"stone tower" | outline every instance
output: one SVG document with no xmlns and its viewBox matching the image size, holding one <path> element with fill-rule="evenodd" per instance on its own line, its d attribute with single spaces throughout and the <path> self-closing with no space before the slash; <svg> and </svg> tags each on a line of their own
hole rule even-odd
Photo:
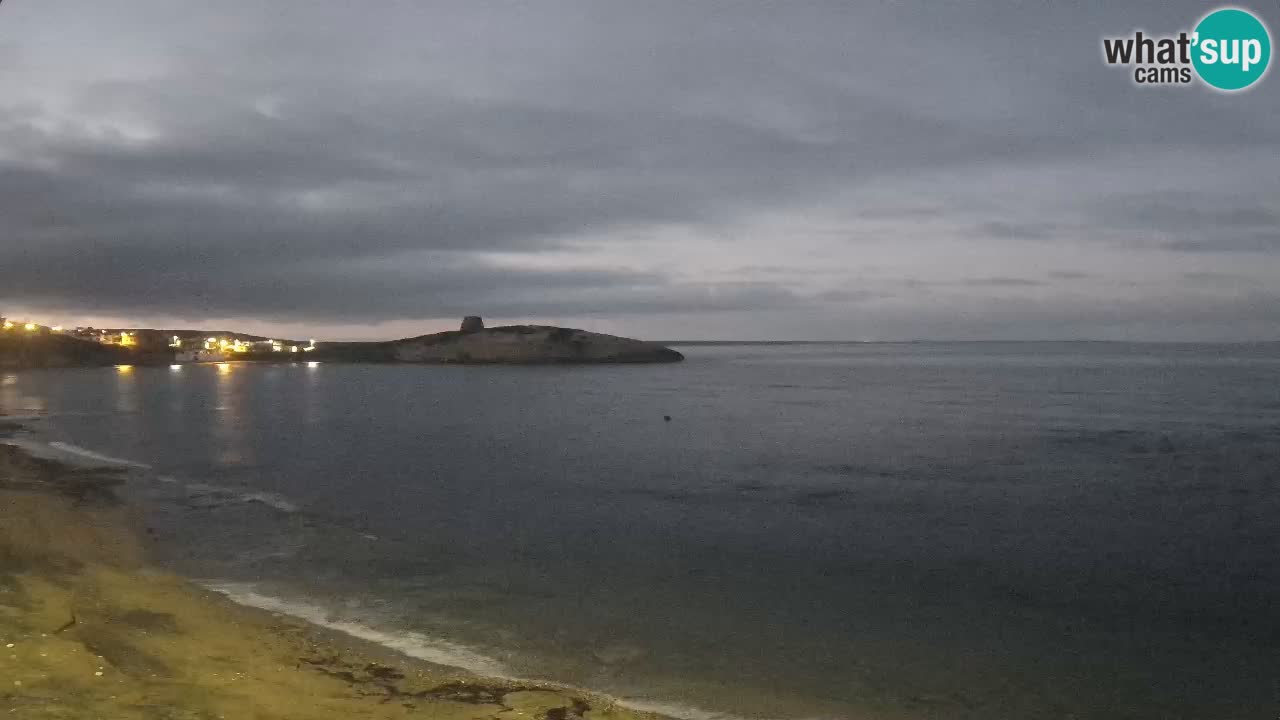
<svg viewBox="0 0 1280 720">
<path fill-rule="evenodd" d="M 461 324 L 460 330 L 465 333 L 469 333 L 478 331 L 484 329 L 484 324 L 482 318 L 479 316 L 465 316 Z"/>
</svg>

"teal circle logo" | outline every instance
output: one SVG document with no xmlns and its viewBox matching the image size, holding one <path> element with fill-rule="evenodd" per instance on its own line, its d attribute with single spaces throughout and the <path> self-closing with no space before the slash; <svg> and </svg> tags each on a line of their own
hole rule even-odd
<svg viewBox="0 0 1280 720">
<path fill-rule="evenodd" d="M 1271 54 L 1271 41 L 1266 26 L 1253 14 L 1237 8 L 1223 8 L 1206 15 L 1195 28 L 1192 41 L 1194 46 L 1192 61 L 1197 73 L 1204 82 L 1220 90 L 1231 91 L 1244 89 L 1258 81 L 1266 72 Z"/>
</svg>

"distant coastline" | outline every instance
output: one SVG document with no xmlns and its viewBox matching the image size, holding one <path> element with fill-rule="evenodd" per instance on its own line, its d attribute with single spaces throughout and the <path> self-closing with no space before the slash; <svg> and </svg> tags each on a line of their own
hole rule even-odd
<svg viewBox="0 0 1280 720">
<path fill-rule="evenodd" d="M 240 333 L 195 330 L 62 328 L 6 322 L 0 334 L 0 367 L 73 367 L 138 364 L 241 361 L 454 364 L 615 364 L 680 362 L 684 355 L 660 343 L 555 326 L 519 325 L 486 328 L 478 316 L 465 318 L 460 329 L 391 341 L 325 342 L 270 338 Z"/>
<path fill-rule="evenodd" d="M 1280 346 L 1280 340 L 1195 341 L 1123 340 L 1099 339 L 971 339 L 949 340 L 927 339 L 910 339 L 906 340 L 668 340 L 654 341 L 661 345 L 690 347 L 707 346 L 839 346 L 862 345 L 952 345 L 975 344 L 1086 344 L 1176 346 L 1231 345 L 1252 346 Z"/>
</svg>

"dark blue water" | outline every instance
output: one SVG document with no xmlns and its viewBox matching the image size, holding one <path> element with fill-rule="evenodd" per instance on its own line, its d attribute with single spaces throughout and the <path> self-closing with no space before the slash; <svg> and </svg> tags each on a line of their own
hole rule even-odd
<svg viewBox="0 0 1280 720">
<path fill-rule="evenodd" d="M 426 642 L 445 637 L 485 656 L 514 674 L 558 679 L 628 697 L 749 716 L 919 718 L 1271 718 L 1280 715 L 1280 350 L 1275 346 L 1190 346 L 1038 343 L 687 347 L 685 364 L 626 367 L 202 366 L 9 373 L 0 382 L 0 411 L 42 414 L 45 437 L 150 464 L 161 479 L 139 480 L 131 491 L 147 505 L 165 561 L 197 577 L 250 584 L 260 593 L 325 608 L 334 620 L 349 620 Z"/>
</svg>

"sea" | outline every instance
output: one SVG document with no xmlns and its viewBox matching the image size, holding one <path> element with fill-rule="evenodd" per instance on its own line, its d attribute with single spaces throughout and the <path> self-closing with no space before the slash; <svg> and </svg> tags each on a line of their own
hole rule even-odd
<svg viewBox="0 0 1280 720">
<path fill-rule="evenodd" d="M 454 366 L 241 363 L 0 372 L 0 412 L 25 419 L 33 431 L 13 441 L 131 470 L 124 491 L 149 526 L 158 562 L 240 602 L 301 617 L 430 660 L 493 675 L 554 681 L 608 695 L 632 706 L 691 720 L 740 718 L 1273 720 L 1280 715 L 1280 346 L 1095 343 L 822 343 L 814 344 L 677 344 L 688 360 L 674 365 Z"/>
</svg>

